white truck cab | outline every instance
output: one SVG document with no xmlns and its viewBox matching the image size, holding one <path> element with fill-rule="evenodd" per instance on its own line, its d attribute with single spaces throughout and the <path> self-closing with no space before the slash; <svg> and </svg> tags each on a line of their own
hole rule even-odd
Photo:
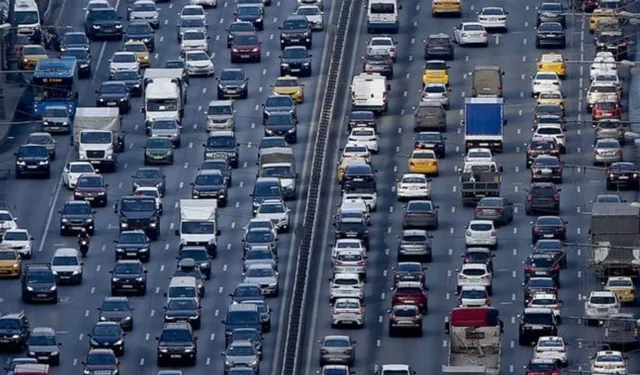
<svg viewBox="0 0 640 375">
<path fill-rule="evenodd" d="M 180 199 L 180 214 L 181 216 L 179 229 L 175 229 L 175 235 L 180 238 L 180 246 L 204 246 L 209 254 L 214 258 L 217 254 L 217 237 L 220 233 L 218 222 L 218 201 L 215 199 Z"/>
</svg>

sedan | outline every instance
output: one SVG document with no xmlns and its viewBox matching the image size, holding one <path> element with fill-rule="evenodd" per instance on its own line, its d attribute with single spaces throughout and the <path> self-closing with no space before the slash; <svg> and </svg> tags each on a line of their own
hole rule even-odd
<svg viewBox="0 0 640 375">
<path fill-rule="evenodd" d="M 431 180 L 422 174 L 404 174 L 401 179 L 398 180 L 396 192 L 398 201 L 417 199 L 430 199 L 431 191 Z"/>
<path fill-rule="evenodd" d="M 489 271 L 493 273 L 493 257 L 496 255 L 492 253 L 490 249 L 486 248 L 476 247 L 470 247 L 465 249 L 465 253 L 460 256 L 463 258 L 463 264 L 474 264 L 474 263 L 486 265 Z"/>
<path fill-rule="evenodd" d="M 206 52 L 202 51 L 186 51 L 184 58 L 187 72 L 189 76 L 214 76 L 214 65 L 212 59 Z"/>
<path fill-rule="evenodd" d="M 593 162 L 594 165 L 605 164 L 609 164 L 623 161 L 623 149 L 618 140 L 610 138 L 606 139 L 599 139 L 595 142 L 593 153 L 594 157 Z"/>
<path fill-rule="evenodd" d="M 224 357 L 224 373 L 226 374 L 234 367 L 248 367 L 253 369 L 255 374 L 260 374 L 260 352 L 258 352 L 253 342 L 248 340 L 236 340 L 231 342 L 225 352 L 221 353 Z"/>
<path fill-rule="evenodd" d="M 531 172 L 531 182 L 553 182 L 560 185 L 563 181 L 563 164 L 556 156 L 546 155 L 540 155 L 535 158 L 530 166 Z"/>
<path fill-rule="evenodd" d="M 324 366 L 328 364 L 344 364 L 350 366 L 354 364 L 356 356 L 355 343 L 357 342 L 346 335 L 327 335 L 320 342 L 320 349 L 319 366 Z"/>
<path fill-rule="evenodd" d="M 243 269 L 245 271 L 253 265 L 260 264 L 264 264 L 268 265 L 275 270 L 279 269 L 278 268 L 278 259 L 270 247 L 266 246 L 261 247 L 256 246 L 248 250 L 243 258 Z"/>
<path fill-rule="evenodd" d="M 564 49 L 566 45 L 566 37 L 564 28 L 562 24 L 558 22 L 544 22 L 539 25 L 537 29 L 535 42 L 536 48 L 549 47 L 555 47 L 560 49 Z"/>
<path fill-rule="evenodd" d="M 556 73 L 550 72 L 537 72 L 532 78 L 532 97 L 536 97 L 540 93 L 544 91 L 552 91 L 554 92 L 560 90 L 562 87 L 561 82 L 559 77 Z"/>
<path fill-rule="evenodd" d="M 324 19 L 322 10 L 316 5 L 302 5 L 297 8 L 294 14 L 295 15 L 305 16 L 311 25 L 313 31 L 320 31 L 324 29 Z"/>
<path fill-rule="evenodd" d="M 236 9 L 236 11 L 234 14 L 236 22 L 241 21 L 251 22 L 258 31 L 262 31 L 264 28 L 264 8 L 262 4 L 239 4 Z"/>
<path fill-rule="evenodd" d="M 435 152 L 438 159 L 443 159 L 446 155 L 446 148 L 445 141 L 447 138 L 443 136 L 441 132 L 420 132 L 414 139 L 414 149 L 422 148 L 427 149 L 431 149 Z"/>
<path fill-rule="evenodd" d="M 258 38 L 255 32 L 242 33 L 238 32 L 232 40 L 230 57 L 231 63 L 238 63 L 244 61 L 260 63 L 261 61 L 261 42 Z"/>
<path fill-rule="evenodd" d="M 136 188 L 147 186 L 153 187 L 157 187 L 162 195 L 164 196 L 166 192 L 166 177 L 163 173 L 161 169 L 157 167 L 143 167 L 138 169 L 132 177 L 132 192 L 135 192 Z"/>
<path fill-rule="evenodd" d="M 261 203 L 256 212 L 256 218 L 261 219 L 268 219 L 275 223 L 276 227 L 279 231 L 286 232 L 290 229 L 290 210 L 282 200 L 267 199 Z"/>
<path fill-rule="evenodd" d="M 454 38 L 455 42 L 462 46 L 469 44 L 480 44 L 488 47 L 489 42 L 488 38 L 488 34 L 485 28 L 481 23 L 477 22 L 463 22 L 454 28 Z"/>
<path fill-rule="evenodd" d="M 200 30 L 187 30 L 182 36 L 180 46 L 181 54 L 187 51 L 198 50 L 209 52 L 209 41 L 210 37 L 204 32 Z"/>
<path fill-rule="evenodd" d="M 164 119 L 161 118 L 156 120 L 151 124 L 150 135 L 153 138 L 166 138 L 170 139 L 175 148 L 180 148 L 181 144 L 181 137 L 182 127 L 177 120 L 172 118 L 168 118 Z"/>
<path fill-rule="evenodd" d="M 531 223 L 533 226 L 531 230 L 532 236 L 532 244 L 534 244 L 540 239 L 551 239 L 566 240 L 566 231 L 567 233 L 566 224 L 568 223 L 558 216 L 541 216 Z"/>
<path fill-rule="evenodd" d="M 418 229 L 422 228 L 433 229 L 438 229 L 438 210 L 439 206 L 433 204 L 433 202 L 429 200 L 413 200 L 408 203 L 403 214 L 403 221 L 402 223 L 403 229 Z"/>
<path fill-rule="evenodd" d="M 311 76 L 312 72 L 312 56 L 304 46 L 289 46 L 285 48 L 280 57 L 280 75 L 308 76 Z"/>
<path fill-rule="evenodd" d="M 434 83 L 425 85 L 422 91 L 421 98 L 421 102 L 435 102 L 441 104 L 447 111 L 450 107 L 450 94 L 449 96 L 451 90 L 447 88 L 445 84 L 438 84 Z"/>
<path fill-rule="evenodd" d="M 117 375 L 120 371 L 120 362 L 112 349 L 91 349 L 87 355 L 85 361 L 82 362 L 83 368 L 83 374 L 91 374 L 95 372 L 103 372 Z"/>
<path fill-rule="evenodd" d="M 139 62 L 136 53 L 130 52 L 116 52 L 109 61 L 109 73 L 111 78 L 115 73 L 115 72 L 124 70 L 129 71 L 129 70 L 139 72 L 140 68 Z"/>
<path fill-rule="evenodd" d="M 367 128 L 359 127 L 351 130 L 348 138 L 348 142 L 353 143 L 366 145 L 367 149 L 376 154 L 379 150 L 378 135 L 374 128 Z"/>
<path fill-rule="evenodd" d="M 478 203 L 475 211 L 474 220 L 490 220 L 499 225 L 506 225 L 513 221 L 515 212 L 513 203 L 508 199 L 500 197 L 484 197 Z"/>
<path fill-rule="evenodd" d="M 568 365 L 568 346 L 562 337 L 556 336 L 541 336 L 538 340 L 534 350 L 534 359 L 549 359 L 557 361 L 564 366 Z"/>
<path fill-rule="evenodd" d="M 363 73 L 375 73 L 380 74 L 384 76 L 388 79 L 393 79 L 394 69 L 394 64 L 393 59 L 390 54 L 386 51 L 382 50 L 367 51 L 369 52 L 364 56 L 363 69 Z"/>
<path fill-rule="evenodd" d="M 125 82 L 121 81 L 108 81 L 102 83 L 100 89 L 95 91 L 97 95 L 96 104 L 97 107 L 118 107 L 123 114 L 129 113 L 131 109 L 130 93 Z"/>
<path fill-rule="evenodd" d="M 71 162 L 66 164 L 63 170 L 62 177 L 63 184 L 69 189 L 73 190 L 76 186 L 79 178 L 82 174 L 90 174 L 97 173 L 92 164 L 88 162 Z"/>
<path fill-rule="evenodd" d="M 426 277 L 425 273 L 426 267 L 423 267 L 421 263 L 417 262 L 399 262 L 396 267 L 393 268 L 394 272 L 394 284 L 405 281 L 414 281 L 422 283 L 424 285 L 426 282 Z"/>
<path fill-rule="evenodd" d="M 561 269 L 565 269 L 567 266 L 567 253 L 564 248 L 564 245 L 562 241 L 557 239 L 539 239 L 535 244 L 533 248 L 533 253 L 551 255 L 555 257 L 555 261 L 559 264 Z"/>
<path fill-rule="evenodd" d="M 116 355 L 123 355 L 125 350 L 124 337 L 124 333 L 119 323 L 117 322 L 97 322 L 95 325 L 91 333 L 87 335 L 90 340 L 90 345 L 91 349 L 112 349 Z"/>
<path fill-rule="evenodd" d="M 484 7 L 478 14 L 478 21 L 486 30 L 494 29 L 503 30 L 505 33 L 508 29 L 507 20 L 507 16 L 509 13 L 505 11 L 502 7 Z"/>
<path fill-rule="evenodd" d="M 252 264 L 243 273 L 244 278 L 243 282 L 250 284 L 259 284 L 264 296 L 276 297 L 279 295 L 279 274 L 269 264 Z"/>
</svg>

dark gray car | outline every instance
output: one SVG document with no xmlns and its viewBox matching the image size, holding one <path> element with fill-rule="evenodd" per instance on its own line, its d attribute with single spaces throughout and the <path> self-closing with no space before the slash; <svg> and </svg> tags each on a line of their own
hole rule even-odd
<svg viewBox="0 0 640 375">
<path fill-rule="evenodd" d="M 132 330 L 134 325 L 133 312 L 134 308 L 130 306 L 129 301 L 127 297 L 105 297 L 100 308 L 98 308 L 100 321 L 110 321 L 119 323 L 123 330 L 128 331 Z"/>
<path fill-rule="evenodd" d="M 160 193 L 164 196 L 166 189 L 166 177 L 160 168 L 152 167 L 144 167 L 138 169 L 132 177 L 132 191 L 134 192 L 139 187 L 157 187 Z"/>
<path fill-rule="evenodd" d="M 320 345 L 320 349 L 319 366 L 323 366 L 327 364 L 343 364 L 351 366 L 354 364 L 356 356 L 355 343 L 357 342 L 346 335 L 328 335 L 319 341 Z"/>
<path fill-rule="evenodd" d="M 54 328 L 44 327 L 37 327 L 32 329 L 31 334 L 27 342 L 28 347 L 27 350 L 28 355 L 37 359 L 41 363 L 49 364 L 52 366 L 58 366 L 60 363 L 60 349 L 61 343 L 58 342 Z"/>
<path fill-rule="evenodd" d="M 151 138 L 165 138 L 169 139 L 176 148 L 180 148 L 181 144 L 181 137 L 182 127 L 176 119 L 172 118 L 164 118 L 160 119 L 156 119 L 151 126 L 150 133 Z"/>
<path fill-rule="evenodd" d="M 447 118 L 446 111 L 442 105 L 442 104 L 434 102 L 421 102 L 415 109 L 413 127 L 415 132 L 428 131 L 435 131 L 446 132 L 447 124 Z"/>
<path fill-rule="evenodd" d="M 498 225 L 506 225 L 514 220 L 514 205 L 510 200 L 500 197 L 495 198 L 493 197 L 485 197 L 480 200 L 476 208 L 474 218 L 476 220 L 491 220 Z"/>
<path fill-rule="evenodd" d="M 563 27 L 566 27 L 566 21 L 565 10 L 563 4 L 559 2 L 543 2 L 537 9 L 537 18 L 536 25 L 539 25 L 544 22 L 557 22 L 561 23 Z"/>
<path fill-rule="evenodd" d="M 414 228 L 419 229 L 425 228 L 434 230 L 438 228 L 438 206 L 434 205 L 432 201 L 428 200 L 413 200 L 408 203 L 405 209 L 405 212 L 403 216 L 403 229 L 410 229 Z"/>
<path fill-rule="evenodd" d="M 546 215 L 559 215 L 560 211 L 560 194 L 561 189 L 558 189 L 553 183 L 545 182 L 539 182 L 537 183 L 533 183 L 531 187 L 527 192 L 525 203 L 525 211 L 527 215 L 539 214 Z"/>
<path fill-rule="evenodd" d="M 635 349 L 640 342 L 638 332 L 638 321 L 634 318 L 632 314 L 614 314 L 608 319 L 604 321 L 603 328 L 604 330 L 602 342 L 610 348 L 616 347 L 622 350 Z"/>
</svg>

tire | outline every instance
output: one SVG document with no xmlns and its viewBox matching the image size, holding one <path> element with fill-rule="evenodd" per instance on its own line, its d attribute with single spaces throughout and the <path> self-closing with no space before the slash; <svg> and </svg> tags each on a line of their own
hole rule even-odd
<svg viewBox="0 0 640 375">
<path fill-rule="evenodd" d="M 521 336 L 519 336 L 518 341 L 518 345 L 523 346 L 525 346 L 529 344 L 524 340 L 523 339 Z"/>
<path fill-rule="evenodd" d="M 388 332 L 389 337 L 395 337 L 395 330 L 394 332 L 393 328 L 389 327 Z"/>
</svg>

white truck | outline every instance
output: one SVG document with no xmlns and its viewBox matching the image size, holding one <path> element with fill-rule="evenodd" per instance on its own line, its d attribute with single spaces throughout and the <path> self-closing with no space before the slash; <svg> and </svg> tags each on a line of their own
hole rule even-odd
<svg viewBox="0 0 640 375">
<path fill-rule="evenodd" d="M 201 246 L 206 248 L 208 253 L 214 258 L 217 254 L 217 236 L 220 235 L 218 212 L 218 201 L 215 199 L 180 199 L 180 228 L 175 230 L 175 235 L 180 238 L 180 246 Z"/>
<path fill-rule="evenodd" d="M 297 187 L 296 180 L 298 176 L 295 166 L 295 159 L 292 147 L 276 147 L 261 150 L 258 163 L 259 167 L 259 172 L 258 177 L 274 177 L 279 178 L 284 197 L 287 199 L 295 199 L 297 191 Z"/>
<path fill-rule="evenodd" d="M 187 85 L 181 69 L 147 69 L 145 72 L 143 85 L 144 89 L 144 105 L 140 110 L 145 116 L 145 127 L 148 134 L 152 124 L 156 119 L 163 118 L 173 118 L 180 122 L 183 117 L 187 96 Z"/>
<path fill-rule="evenodd" d="M 84 161 L 89 162 L 100 170 L 105 171 L 115 171 L 117 163 L 117 153 L 124 151 L 125 145 L 125 140 L 124 133 L 121 129 L 121 118 L 118 108 L 103 107 L 105 108 L 77 108 L 73 126 L 73 136 L 72 141 L 77 152 L 78 161 Z"/>
</svg>

